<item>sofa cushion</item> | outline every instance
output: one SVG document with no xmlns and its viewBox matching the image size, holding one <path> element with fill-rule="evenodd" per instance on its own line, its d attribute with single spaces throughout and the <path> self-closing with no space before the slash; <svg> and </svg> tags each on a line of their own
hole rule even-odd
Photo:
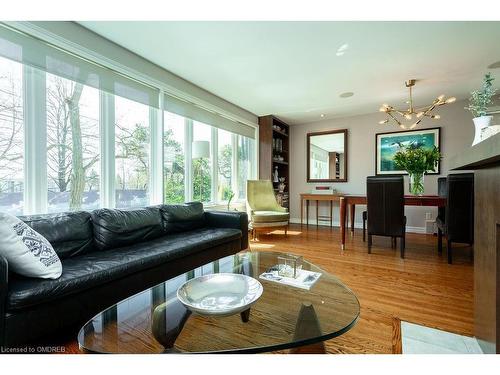
<svg viewBox="0 0 500 375">
<path fill-rule="evenodd" d="M 19 218 L 43 236 L 49 241 L 60 258 L 64 259 L 87 253 L 93 250 L 93 231 L 90 212 L 79 211 L 45 215 L 20 216 Z"/>
<path fill-rule="evenodd" d="M 91 215 L 93 224 L 95 244 L 98 249 L 102 250 L 126 246 L 154 239 L 164 235 L 159 207 L 147 207 L 141 208 L 124 210 L 118 209 L 100 209 L 93 211 Z"/>
<path fill-rule="evenodd" d="M 188 256 L 196 256 L 196 253 L 233 241 L 241 239 L 241 230 L 226 228 L 205 228 L 200 230 L 192 231 L 161 237 L 146 243 L 108 250 L 95 252 L 64 260 L 62 276 L 56 280 L 40 280 L 28 278 L 14 277 L 9 281 L 9 289 L 7 299 L 7 310 L 14 310 L 52 301 L 88 289 L 107 283 L 112 280 L 125 277 L 130 274 L 143 271 L 168 262 L 175 259 Z"/>
<path fill-rule="evenodd" d="M 200 202 L 189 202 L 189 203 L 177 205 L 163 205 L 159 207 L 162 215 L 164 229 L 166 233 L 177 233 L 197 229 L 206 226 L 203 204 Z"/>
</svg>

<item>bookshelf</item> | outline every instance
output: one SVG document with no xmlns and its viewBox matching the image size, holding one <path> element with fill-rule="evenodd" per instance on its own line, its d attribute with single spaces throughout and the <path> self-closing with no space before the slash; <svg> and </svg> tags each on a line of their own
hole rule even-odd
<svg viewBox="0 0 500 375">
<path fill-rule="evenodd" d="M 289 136 L 289 125 L 272 115 L 259 117 L 259 178 L 273 180 L 273 188 L 277 194 L 279 182 L 275 182 L 273 173 L 278 172 L 278 176 L 285 178 L 285 188 L 283 196 L 279 197 L 278 200 L 283 207 L 289 208 L 290 204 L 289 200 L 290 194 L 289 185 L 290 181 L 289 176 L 290 147 Z"/>
</svg>

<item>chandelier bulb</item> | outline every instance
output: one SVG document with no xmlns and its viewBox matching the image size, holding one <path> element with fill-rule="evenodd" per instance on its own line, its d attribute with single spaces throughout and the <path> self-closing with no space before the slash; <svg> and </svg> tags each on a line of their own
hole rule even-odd
<svg viewBox="0 0 500 375">
<path fill-rule="evenodd" d="M 418 112 L 414 111 L 412 99 L 412 88 L 415 84 L 415 80 L 410 80 L 405 83 L 410 92 L 410 99 L 406 101 L 410 108 L 405 111 L 398 110 L 384 102 L 379 109 L 380 112 L 385 112 L 390 118 L 379 121 L 379 124 L 383 124 L 392 123 L 391 119 L 402 129 L 406 130 L 415 128 L 422 120 L 424 116 L 430 117 L 432 119 L 437 120 L 442 117 L 439 115 L 432 115 L 431 113 L 434 108 L 447 104 L 455 102 L 457 99 L 453 97 L 446 98 L 444 94 L 442 94 L 436 97 L 431 104 L 426 107 L 420 107 L 422 110 Z M 393 116 L 393 112 L 409 121 L 413 121 L 413 116 L 415 113 L 416 122 L 407 125 L 398 120 L 397 116 Z"/>
</svg>

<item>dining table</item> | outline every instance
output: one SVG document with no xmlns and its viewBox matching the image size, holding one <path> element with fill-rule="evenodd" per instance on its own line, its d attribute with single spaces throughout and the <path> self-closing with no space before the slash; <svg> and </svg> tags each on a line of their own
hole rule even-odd
<svg viewBox="0 0 500 375">
<path fill-rule="evenodd" d="M 367 205 L 367 199 L 366 195 L 353 195 L 347 194 L 339 197 L 340 213 L 340 225 L 341 249 L 345 250 L 345 242 L 347 223 L 347 212 L 349 207 L 349 214 L 351 223 L 351 235 L 354 235 L 354 222 L 356 205 Z M 446 197 L 435 195 L 423 195 L 419 196 L 413 195 L 404 195 L 404 206 L 419 206 L 442 207 L 446 207 Z"/>
</svg>

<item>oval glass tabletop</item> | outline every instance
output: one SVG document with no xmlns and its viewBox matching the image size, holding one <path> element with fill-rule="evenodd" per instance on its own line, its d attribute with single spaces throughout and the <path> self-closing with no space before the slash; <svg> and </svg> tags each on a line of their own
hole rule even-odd
<svg viewBox="0 0 500 375">
<path fill-rule="evenodd" d="M 78 335 L 79 347 L 86 351 L 97 353 L 154 353 L 177 352 L 204 353 L 255 353 L 292 348 L 316 343 L 339 336 L 352 328 L 358 319 L 360 308 L 358 300 L 354 293 L 335 277 L 307 261 L 302 262 L 302 270 L 322 273 L 318 280 L 307 290 L 258 277 L 277 265 L 284 254 L 275 252 L 246 252 L 223 258 L 183 274 L 126 299 L 101 312 L 83 326 Z M 239 273 L 258 279 L 263 284 L 263 293 L 250 310 L 229 317 L 212 317 L 193 314 L 182 305 L 176 296 L 177 289 L 189 279 L 212 273 Z"/>
</svg>

